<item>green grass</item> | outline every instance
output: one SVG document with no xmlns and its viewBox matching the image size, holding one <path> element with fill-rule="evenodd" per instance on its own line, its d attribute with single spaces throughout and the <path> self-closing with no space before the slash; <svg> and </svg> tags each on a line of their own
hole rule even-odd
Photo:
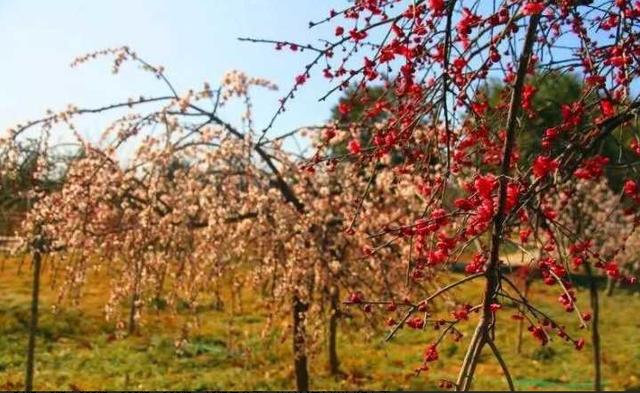
<svg viewBox="0 0 640 393">
<path fill-rule="evenodd" d="M 64 307 L 55 316 L 50 310 L 56 292 L 49 287 L 45 271 L 40 329 L 37 344 L 35 389 L 178 390 L 253 390 L 294 388 L 290 339 L 286 334 L 286 321 L 277 322 L 275 328 L 263 332 L 269 311 L 259 307 L 245 294 L 245 313 L 241 316 L 203 306 L 198 316 L 200 325 L 192 330 L 190 340 L 181 353 L 177 353 L 174 344 L 185 318 L 166 311 L 160 313 L 148 312 L 138 335 L 114 340 L 114 326 L 102 318 L 102 308 L 106 295 L 104 280 L 94 279 L 87 288 L 79 308 Z M 413 371 L 420 361 L 424 347 L 436 336 L 434 332 L 401 331 L 392 342 L 383 345 L 384 332 L 373 332 L 358 318 L 341 321 L 338 346 L 343 375 L 337 379 L 328 375 L 323 343 L 319 343 L 311 365 L 311 388 L 316 389 L 368 390 L 387 389 L 420 390 L 436 388 L 440 378 L 454 379 L 465 349 L 466 340 L 458 344 L 447 338 L 440 348 L 440 360 L 432 365 L 429 371 L 416 376 Z M 526 334 L 522 355 L 515 352 L 517 324 L 510 320 L 511 310 L 501 310 L 496 338 L 509 365 L 518 389 L 561 390 L 584 390 L 592 387 L 591 348 L 588 344 L 582 352 L 577 352 L 569 345 L 556 340 L 546 347 L 541 347 Z M 640 312 L 640 299 L 637 295 L 620 292 L 612 297 L 602 299 L 603 368 L 605 388 L 619 390 L 640 387 Z M 30 275 L 27 268 L 18 276 L 16 265 L 8 262 L 0 273 L 0 389 L 22 389 L 30 293 Z M 562 313 L 555 303 L 557 288 L 534 286 L 531 297 L 565 322 L 571 332 L 589 339 L 589 331 L 579 331 L 573 315 Z M 480 389 L 506 389 L 501 371 L 489 352 L 484 351 L 474 387 Z M 464 292 L 458 290 L 458 295 L 477 296 L 482 288 L 472 283 Z M 467 338 L 475 323 L 474 319 L 462 326 Z M 580 307 L 588 309 L 583 292 Z"/>
</svg>

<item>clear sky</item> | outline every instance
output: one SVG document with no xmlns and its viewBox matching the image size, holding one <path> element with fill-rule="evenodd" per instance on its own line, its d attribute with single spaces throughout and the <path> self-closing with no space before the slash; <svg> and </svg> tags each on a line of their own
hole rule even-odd
<svg viewBox="0 0 640 393">
<path fill-rule="evenodd" d="M 301 72 L 310 55 L 276 52 L 271 45 L 238 42 L 236 37 L 245 36 L 316 43 L 317 38 L 331 32 L 307 28 L 308 21 L 324 18 L 330 8 L 344 6 L 345 1 L 335 0 L 117 0 L 100 1 L 78 0 L 0 0 L 0 129 L 4 130 L 18 122 L 40 117 L 46 109 L 63 109 L 69 102 L 84 107 L 99 106 L 142 94 L 148 97 L 163 87 L 153 78 L 131 66 L 125 68 L 121 75 L 112 75 L 108 61 L 97 61 L 73 69 L 68 65 L 78 55 L 103 48 L 128 45 L 149 62 L 164 65 L 168 74 L 178 89 L 199 88 L 206 79 L 214 88 L 225 71 L 236 69 L 271 80 L 280 86 L 280 92 L 266 92 L 255 96 L 256 127 L 265 126 L 279 105 L 277 100 L 289 89 L 295 76 Z M 320 104 L 316 101 L 329 86 L 316 73 L 276 124 L 278 130 L 285 131 L 304 125 L 316 124 L 328 118 L 330 108 L 336 98 Z M 100 121 L 94 120 L 83 124 L 83 134 L 99 133 Z"/>
</svg>

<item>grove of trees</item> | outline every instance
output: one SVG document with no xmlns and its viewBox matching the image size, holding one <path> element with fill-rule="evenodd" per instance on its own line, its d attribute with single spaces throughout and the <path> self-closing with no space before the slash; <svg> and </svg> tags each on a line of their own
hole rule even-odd
<svg viewBox="0 0 640 393">
<path fill-rule="evenodd" d="M 88 275 L 99 271 L 111 281 L 104 313 L 124 335 L 137 333 L 148 309 L 161 303 L 168 311 L 180 307 L 195 311 L 204 299 L 215 297 L 222 280 L 232 279 L 235 288 L 253 284 L 261 301 L 273 310 L 268 327 L 274 329 L 286 320 L 293 356 L 292 362 L 297 391 L 310 389 L 308 359 L 325 340 L 330 373 L 340 375 L 340 350 L 336 340 L 341 317 L 363 311 L 372 331 L 391 341 L 401 329 L 425 330 L 424 354 L 415 371 L 427 373 L 446 340 L 460 341 L 467 352 L 457 374 L 440 382 L 442 388 L 471 390 L 482 353 L 490 353 L 503 372 L 507 389 L 516 390 L 510 370 L 495 339 L 496 332 L 522 327 L 542 345 L 555 345 L 562 350 L 582 350 L 587 340 L 593 345 L 594 389 L 602 390 L 598 278 L 608 279 L 608 294 L 618 286 L 635 286 L 638 261 L 640 134 L 637 122 L 640 106 L 636 92 L 640 63 L 640 2 L 621 0 L 356 0 L 308 25 L 312 28 L 329 23 L 334 34 L 312 44 L 254 37 L 241 39 L 253 45 L 274 45 L 274 56 L 305 56 L 309 61 L 280 100 L 280 108 L 266 128 L 254 125 L 252 90 L 277 88 L 272 82 L 233 70 L 223 76 L 220 85 L 178 90 L 163 67 L 152 64 L 128 47 L 106 49 L 77 58 L 72 66 L 83 66 L 98 56 L 110 58 L 114 72 L 133 64 L 164 87 L 163 95 L 125 99 L 94 108 L 73 106 L 10 129 L 0 140 L 1 208 L 25 215 L 16 231 L 24 241 L 18 252 L 32 255 L 33 291 L 24 389 L 33 390 L 37 358 L 40 270 L 44 262 L 59 274 L 59 301 L 81 302 Z M 310 78 L 326 78 L 326 98 L 335 96 L 338 103 L 326 124 L 277 133 L 278 119 Z M 557 322 L 517 279 L 542 281 L 558 294 L 558 307 L 576 317 L 572 327 Z M 77 133 L 76 119 L 100 113 L 113 116 L 96 143 Z M 481 282 L 485 290 L 473 301 L 456 299 L 451 290 L 463 290 L 472 282 Z M 293 137 L 303 140 L 312 153 L 299 156 L 286 148 Z M 576 274 L 588 276 L 589 300 L 576 295 Z M 232 103 L 243 107 L 238 119 L 223 119 L 221 108 Z M 514 311 L 512 326 L 499 325 L 496 315 L 510 306 Z M 186 343 L 196 318 L 185 317 L 178 343 Z M 66 132 L 74 140 L 62 148 L 51 143 L 56 132 Z M 519 267 L 512 266 L 505 254 L 514 248 L 527 260 Z M 472 336 L 461 334 L 461 324 L 476 324 Z M 461 264 L 462 274 L 450 273 Z"/>
</svg>

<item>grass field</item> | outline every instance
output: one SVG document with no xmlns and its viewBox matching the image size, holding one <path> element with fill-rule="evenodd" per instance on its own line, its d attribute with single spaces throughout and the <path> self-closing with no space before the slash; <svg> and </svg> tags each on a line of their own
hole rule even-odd
<svg viewBox="0 0 640 393">
<path fill-rule="evenodd" d="M 78 308 L 65 307 L 55 316 L 49 311 L 57 291 L 49 286 L 45 270 L 43 285 L 41 327 L 37 344 L 35 389 L 179 390 L 218 389 L 234 390 L 294 389 L 289 339 L 282 341 L 282 328 L 264 336 L 260 335 L 269 311 L 254 306 L 248 293 L 244 295 L 246 306 L 242 316 L 206 308 L 200 312 L 201 325 L 192 332 L 190 342 L 182 354 L 176 354 L 174 343 L 180 332 L 181 318 L 165 313 L 148 312 L 139 335 L 113 340 L 113 323 L 104 322 L 102 311 L 106 295 L 104 280 L 97 276 L 92 279 Z M 382 344 L 383 333 L 371 334 L 356 321 L 344 320 L 340 326 L 338 347 L 343 374 L 339 379 L 328 376 L 324 351 L 313 357 L 311 368 L 311 389 L 392 389 L 415 390 L 435 388 L 440 378 L 454 379 L 464 351 L 465 340 L 458 344 L 446 339 L 440 350 L 440 358 L 428 372 L 415 376 L 412 370 L 419 364 L 425 345 L 436 336 L 433 332 L 402 331 L 391 343 Z M 515 350 L 517 324 L 510 320 L 511 311 L 499 311 L 500 318 L 497 337 L 518 389 L 585 390 L 592 387 L 591 348 L 588 344 L 582 352 L 577 352 L 569 345 L 556 340 L 543 348 L 526 334 L 523 353 L 518 355 Z M 612 297 L 602 299 L 603 372 L 605 389 L 640 389 L 640 296 L 620 291 Z M 0 272 L 0 389 L 22 389 L 30 293 L 30 273 L 27 266 L 19 276 L 15 262 L 7 261 Z M 481 389 L 506 389 L 500 369 L 489 353 L 484 352 L 474 388 Z M 563 313 L 555 303 L 558 289 L 534 285 L 531 297 L 570 326 L 578 326 L 572 315 Z M 481 290 L 477 284 L 471 284 L 463 294 L 472 296 Z M 475 323 L 474 319 L 462 327 L 468 334 Z M 589 340 L 589 332 L 576 329 L 572 330 Z M 587 310 L 587 297 L 582 294 L 580 306 Z"/>
</svg>

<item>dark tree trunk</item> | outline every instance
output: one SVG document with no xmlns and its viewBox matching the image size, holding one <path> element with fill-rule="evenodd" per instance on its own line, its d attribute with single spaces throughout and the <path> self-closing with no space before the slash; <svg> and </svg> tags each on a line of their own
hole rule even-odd
<svg viewBox="0 0 640 393">
<path fill-rule="evenodd" d="M 35 349 L 38 320 L 39 294 L 41 266 L 41 253 L 38 249 L 33 252 L 33 270 L 32 293 L 31 310 L 27 354 L 27 358 L 25 380 L 25 391 L 33 391 L 34 368 L 35 358 Z"/>
<path fill-rule="evenodd" d="M 135 318 L 137 310 L 138 294 L 136 289 L 133 294 L 130 307 L 129 317 L 128 330 L 128 334 L 131 335 L 135 334 L 136 330 L 136 323 Z"/>
<path fill-rule="evenodd" d="M 160 277 L 156 287 L 156 291 L 155 296 L 156 306 L 160 309 L 163 307 L 164 299 L 163 295 L 165 282 L 166 282 L 167 269 L 168 269 L 166 265 L 165 265 L 159 275 Z"/>
<path fill-rule="evenodd" d="M 306 352 L 306 330 L 304 324 L 305 313 L 307 309 L 307 305 L 299 299 L 297 295 L 294 295 L 292 311 L 293 315 L 293 343 L 294 365 L 294 369 L 296 380 L 296 385 L 297 391 L 309 391 L 309 385 L 308 362 Z"/>
<path fill-rule="evenodd" d="M 592 330 L 591 328 L 592 336 L 593 353 L 594 375 L 594 391 L 602 391 L 601 372 L 601 350 L 599 330 L 599 297 L 597 283 L 593 275 L 591 266 L 586 262 L 585 267 L 589 280 L 590 303 L 592 310 Z"/>
<path fill-rule="evenodd" d="M 337 332 L 338 320 L 340 316 L 339 303 L 339 289 L 336 285 L 331 288 L 330 299 L 330 314 L 329 321 L 328 344 L 328 348 L 329 372 L 334 376 L 339 374 L 339 361 L 337 351 Z"/>
<path fill-rule="evenodd" d="M 213 304 L 214 310 L 219 311 L 223 311 L 224 309 L 224 302 L 222 299 L 219 282 L 216 282 L 216 285 L 214 293 L 214 299 Z"/>
</svg>

